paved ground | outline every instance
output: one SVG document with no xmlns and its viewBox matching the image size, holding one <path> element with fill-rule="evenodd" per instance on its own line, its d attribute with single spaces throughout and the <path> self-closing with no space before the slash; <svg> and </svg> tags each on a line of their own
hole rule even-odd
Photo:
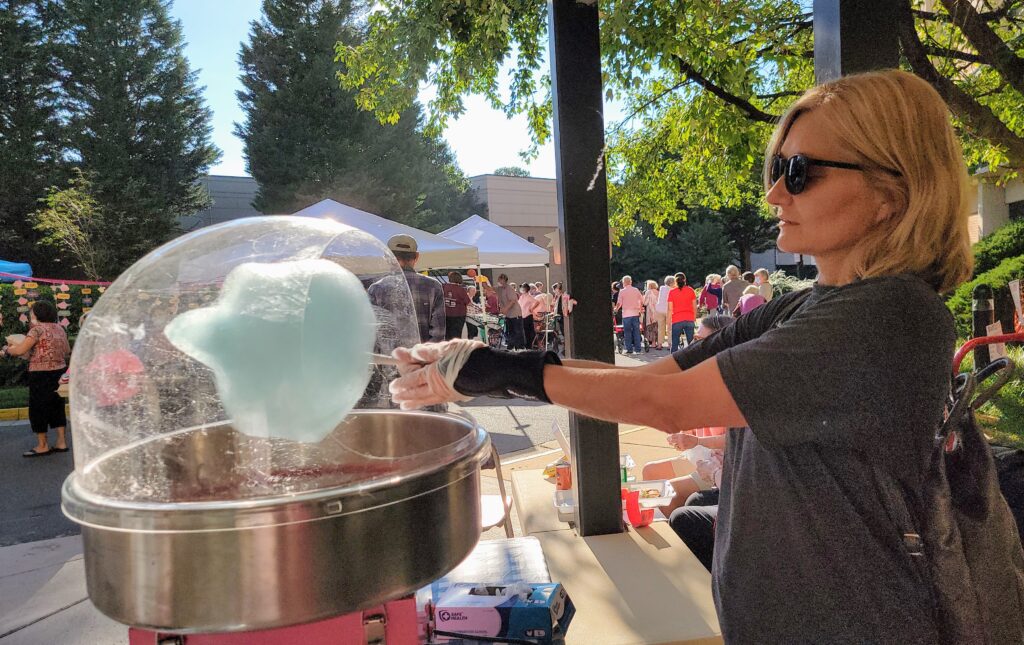
<svg viewBox="0 0 1024 645">
<path fill-rule="evenodd" d="M 35 445 L 35 439 L 27 421 L 14 422 L 0 422 L 0 529 L 0 547 L 79 533 L 77 525 L 66 519 L 60 511 L 60 489 L 64 480 L 73 470 L 72 452 L 57 453 L 35 458 L 23 458 L 22 453 Z M 55 439 L 51 432 L 51 442 Z"/>
</svg>

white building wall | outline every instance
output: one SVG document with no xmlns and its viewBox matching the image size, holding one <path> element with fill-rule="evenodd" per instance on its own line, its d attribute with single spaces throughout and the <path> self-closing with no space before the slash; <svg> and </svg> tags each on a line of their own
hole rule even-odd
<svg viewBox="0 0 1024 645">
<path fill-rule="evenodd" d="M 470 183 L 480 200 L 487 204 L 488 212 L 487 218 L 492 222 L 549 251 L 552 258 L 550 265 L 550 282 L 565 282 L 565 267 L 560 262 L 559 254 L 553 247 L 551 234 L 557 232 L 557 209 L 556 180 L 530 177 L 514 177 L 494 175 L 483 175 L 469 178 Z M 494 270 L 493 274 L 508 273 L 511 281 L 519 283 L 526 281 L 545 281 L 548 275 L 544 267 Z"/>
<path fill-rule="evenodd" d="M 981 219 L 981 227 L 980 234 L 983 238 L 1009 222 L 1009 209 L 1006 192 L 1004 188 L 994 183 L 986 182 L 980 182 L 978 188 L 977 211 Z"/>
<path fill-rule="evenodd" d="M 488 219 L 501 226 L 542 227 L 557 228 L 557 211 L 556 180 L 550 179 L 482 175 L 470 178 L 471 186 L 476 189 L 480 199 L 488 204 Z"/>
</svg>

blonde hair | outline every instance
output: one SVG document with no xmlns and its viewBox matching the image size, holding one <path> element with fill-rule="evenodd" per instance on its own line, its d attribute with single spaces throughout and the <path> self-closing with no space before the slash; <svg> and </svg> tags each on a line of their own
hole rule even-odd
<svg viewBox="0 0 1024 645">
<path fill-rule="evenodd" d="M 759 295 L 759 288 L 755 285 L 748 285 L 741 294 L 746 295 Z"/>
<path fill-rule="evenodd" d="M 659 286 L 658 283 L 654 280 L 647 280 L 646 283 L 646 288 L 649 289 L 657 290 Z"/>
<path fill-rule="evenodd" d="M 871 228 L 858 244 L 856 276 L 864 278 L 907 272 L 917 274 L 940 292 L 948 292 L 970 277 L 973 262 L 968 231 L 968 179 L 961 148 L 952 128 L 946 106 L 937 92 L 924 80 L 903 71 L 891 70 L 847 76 L 810 89 L 792 105 L 779 122 L 768 145 L 764 171 L 765 189 L 770 188 L 770 167 L 795 119 L 802 113 L 813 110 L 823 112 L 841 146 L 856 156 L 859 162 L 867 166 L 868 180 L 894 208 L 893 215 Z"/>
</svg>

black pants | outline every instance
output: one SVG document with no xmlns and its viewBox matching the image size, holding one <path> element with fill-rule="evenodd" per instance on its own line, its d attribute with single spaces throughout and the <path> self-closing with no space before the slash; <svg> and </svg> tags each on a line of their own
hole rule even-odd
<svg viewBox="0 0 1024 645">
<path fill-rule="evenodd" d="M 467 338 L 471 340 L 480 340 L 479 332 L 480 328 L 476 325 L 467 321 L 466 323 L 467 331 Z"/>
<path fill-rule="evenodd" d="M 525 347 L 528 349 L 532 349 L 536 334 L 533 317 L 522 317 L 525 342 Z"/>
<path fill-rule="evenodd" d="M 465 315 L 457 317 L 446 317 L 446 323 L 445 340 L 448 340 L 456 338 L 461 338 L 466 319 Z"/>
<path fill-rule="evenodd" d="M 63 398 L 56 393 L 59 384 L 59 380 L 65 369 L 50 371 L 28 371 L 29 399 L 29 418 L 32 432 L 45 434 L 49 428 L 66 427 L 65 403 Z"/>
<path fill-rule="evenodd" d="M 522 317 L 510 318 L 505 318 L 506 328 L 507 345 L 508 349 L 526 349 L 526 344 L 524 326 L 524 320 Z"/>
<path fill-rule="evenodd" d="M 714 531 L 718 508 L 718 492 L 715 488 L 713 491 L 703 491 L 690 496 L 684 506 L 675 510 L 671 515 L 669 522 L 671 527 L 710 573 L 712 567 L 715 535 Z"/>
</svg>

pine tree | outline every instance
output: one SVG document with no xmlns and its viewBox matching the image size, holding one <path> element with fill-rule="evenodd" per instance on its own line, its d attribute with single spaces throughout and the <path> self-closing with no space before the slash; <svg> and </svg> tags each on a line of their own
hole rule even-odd
<svg viewBox="0 0 1024 645">
<path fill-rule="evenodd" d="M 335 60 L 335 43 L 356 43 L 362 38 L 360 18 L 366 7 L 354 0 L 263 0 L 263 16 L 252 24 L 249 41 L 243 44 L 239 57 L 244 90 L 237 94 L 247 119 L 236 127 L 236 135 L 242 138 L 249 171 L 260 186 L 254 207 L 266 213 L 289 213 L 327 197 L 417 227 L 440 231 L 483 207 L 477 205 L 445 142 L 423 134 L 421 108 L 417 104 L 406 110 L 395 125 L 381 125 L 373 115 L 357 108 L 354 93 L 340 88 L 336 77 L 339 67 Z"/>
<path fill-rule="evenodd" d="M 64 70 L 64 87 L 71 115 L 68 130 L 73 159 L 92 179 L 92 194 L 104 214 L 100 237 L 110 250 L 109 272 L 121 271 L 149 250 L 177 234 L 179 217 L 189 215 L 207 206 L 210 199 L 196 182 L 220 154 L 210 141 L 210 111 L 204 105 L 195 75 L 186 61 L 180 24 L 168 16 L 168 2 L 159 0 L 65 0 L 59 52 Z"/>
<path fill-rule="evenodd" d="M 34 242 L 39 235 L 33 230 L 29 213 L 35 211 L 48 186 L 60 182 L 61 135 L 57 87 L 58 73 L 54 59 L 50 29 L 50 3 L 46 0 L 0 0 L 0 259 L 31 262 L 38 273 L 46 273 L 54 267 L 47 254 L 37 252 Z"/>
</svg>

